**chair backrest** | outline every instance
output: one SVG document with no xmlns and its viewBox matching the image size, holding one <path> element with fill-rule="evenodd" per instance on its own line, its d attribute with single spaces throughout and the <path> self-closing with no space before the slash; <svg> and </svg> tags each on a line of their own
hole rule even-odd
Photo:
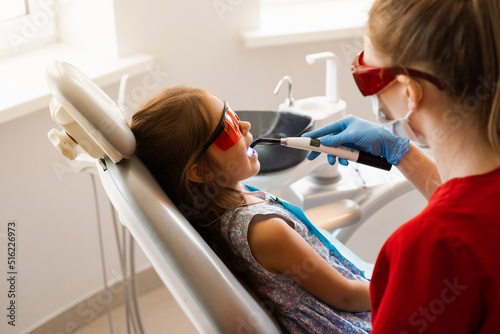
<svg viewBox="0 0 500 334">
<path fill-rule="evenodd" d="M 144 164 L 135 155 L 135 138 L 115 103 L 92 81 L 72 65 L 62 62 L 53 62 L 47 69 L 48 84 L 53 97 L 51 112 L 53 118 L 64 130 L 50 130 L 49 137 L 55 146 L 67 157 L 71 159 L 81 153 L 79 146 L 99 162 L 97 166 L 101 181 L 108 196 L 126 226 L 182 309 L 201 333 L 280 333 L 280 329 L 273 317 L 268 314 L 263 306 L 233 275 L 168 198 Z"/>
</svg>

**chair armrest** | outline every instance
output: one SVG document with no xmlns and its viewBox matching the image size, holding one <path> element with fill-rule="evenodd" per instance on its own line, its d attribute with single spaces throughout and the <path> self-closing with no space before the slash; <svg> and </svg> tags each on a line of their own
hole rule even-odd
<svg viewBox="0 0 500 334">
<path fill-rule="evenodd" d="M 361 217 L 361 209 L 358 203 L 352 200 L 345 199 L 303 211 L 311 222 L 331 233 L 337 229 L 346 227 L 354 224 L 360 221 Z"/>
</svg>

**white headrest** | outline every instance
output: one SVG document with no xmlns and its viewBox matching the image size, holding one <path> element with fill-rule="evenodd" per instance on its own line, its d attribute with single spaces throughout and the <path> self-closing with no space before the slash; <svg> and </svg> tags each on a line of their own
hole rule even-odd
<svg viewBox="0 0 500 334">
<path fill-rule="evenodd" d="M 65 130 L 61 132 L 53 128 L 49 133 L 49 139 L 67 158 L 74 159 L 77 155 L 76 147 L 79 146 L 91 156 L 97 159 L 107 155 L 115 164 L 123 158 L 129 158 L 133 156 L 136 146 L 135 138 L 119 108 L 111 98 L 89 78 L 72 65 L 61 61 L 55 61 L 47 67 L 46 77 L 48 81 L 49 90 L 53 96 L 50 106 L 52 118 Z"/>
</svg>

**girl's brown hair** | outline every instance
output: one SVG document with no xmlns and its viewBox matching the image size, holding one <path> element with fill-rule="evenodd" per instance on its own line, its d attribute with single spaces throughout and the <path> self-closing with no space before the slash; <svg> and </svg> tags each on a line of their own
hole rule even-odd
<svg viewBox="0 0 500 334">
<path fill-rule="evenodd" d="M 257 295 L 273 313 L 277 311 L 274 303 L 266 298 L 259 290 L 255 279 L 243 259 L 234 254 L 227 241 L 222 235 L 219 217 L 229 210 L 245 203 L 241 194 L 232 189 L 225 188 L 212 171 L 221 168 L 213 163 L 206 152 L 199 155 L 216 125 L 210 117 L 211 109 L 208 99 L 209 92 L 199 89 L 183 86 L 176 86 L 162 91 L 141 106 L 133 116 L 131 126 L 137 142 L 136 154 L 152 173 L 168 196 L 231 271 Z M 189 178 L 188 173 L 194 163 L 198 163 L 201 169 L 200 175 L 212 175 L 212 179 L 204 183 L 193 182 Z"/>
<path fill-rule="evenodd" d="M 209 92 L 200 89 L 183 86 L 175 86 L 162 91 L 142 105 L 132 118 L 131 128 L 136 138 L 137 143 L 136 154 L 148 167 L 171 200 L 191 222 L 202 225 L 241 203 L 242 197 L 234 191 L 221 186 L 213 180 L 209 180 L 205 183 L 192 182 L 189 178 L 189 171 L 196 162 L 201 167 L 201 175 L 213 175 L 212 171 L 216 166 L 210 160 L 206 152 L 198 156 L 211 134 L 215 125 L 210 116 L 211 112 L 208 97 Z"/>
<path fill-rule="evenodd" d="M 376 51 L 389 57 L 391 65 L 408 67 L 419 66 L 438 77 L 445 83 L 448 94 L 457 105 L 463 122 L 471 121 L 468 116 L 472 116 L 478 128 L 478 134 L 482 135 L 500 155 L 500 91 L 497 87 L 500 75 L 499 57 L 500 53 L 500 1 L 494 0 L 376 0 L 370 12 L 367 32 Z"/>
</svg>

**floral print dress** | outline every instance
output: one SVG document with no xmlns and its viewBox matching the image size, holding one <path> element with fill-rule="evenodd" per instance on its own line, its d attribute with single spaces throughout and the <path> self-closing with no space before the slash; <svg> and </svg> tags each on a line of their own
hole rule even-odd
<svg viewBox="0 0 500 334">
<path fill-rule="evenodd" d="M 278 215 L 293 225 L 295 229 L 309 244 L 313 249 L 346 278 L 367 281 L 360 270 L 331 245 L 326 245 L 325 239 L 320 237 L 309 228 L 304 223 L 305 215 L 295 214 L 281 201 L 264 192 L 259 192 L 252 195 L 260 197 L 266 201 L 252 205 L 236 208 L 224 214 L 220 220 L 221 231 L 231 247 L 234 253 L 243 258 L 256 278 L 259 286 L 260 292 L 272 300 L 278 309 L 276 313 L 279 321 L 290 333 L 369 333 L 371 329 L 371 312 L 352 313 L 334 309 L 312 295 L 297 283 L 284 274 L 271 273 L 260 265 L 252 256 L 247 238 L 248 227 L 253 218 L 263 220 L 270 215 Z M 313 273 L 314 263 L 305 263 L 301 268 L 303 274 Z"/>
</svg>

